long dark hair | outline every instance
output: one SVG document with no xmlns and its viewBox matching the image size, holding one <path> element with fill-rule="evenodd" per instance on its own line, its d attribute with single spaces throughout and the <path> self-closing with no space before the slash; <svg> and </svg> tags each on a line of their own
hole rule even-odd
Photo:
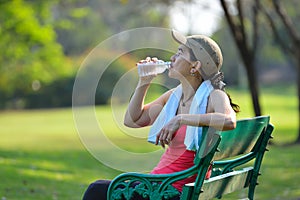
<svg viewBox="0 0 300 200">
<path fill-rule="evenodd" d="M 240 112 L 240 108 L 239 105 L 238 105 L 234 103 L 233 102 L 230 95 L 226 92 L 227 95 L 229 99 L 230 103 L 230 104 L 232 108 L 236 113 Z"/>
</svg>

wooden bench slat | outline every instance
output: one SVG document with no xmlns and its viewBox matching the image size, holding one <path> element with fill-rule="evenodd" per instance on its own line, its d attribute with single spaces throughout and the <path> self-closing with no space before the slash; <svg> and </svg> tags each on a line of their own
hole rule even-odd
<svg viewBox="0 0 300 200">
<path fill-rule="evenodd" d="M 253 169 L 253 167 L 249 167 L 241 170 L 231 172 L 211 178 L 207 180 L 205 180 L 202 189 L 202 191 L 199 196 L 199 200 L 203 200 L 215 198 L 242 189 L 249 186 L 249 177 L 251 177 Z M 192 191 L 194 186 L 194 183 L 190 183 L 183 186 L 185 187 L 185 191 L 189 191 L 188 190 Z"/>
</svg>

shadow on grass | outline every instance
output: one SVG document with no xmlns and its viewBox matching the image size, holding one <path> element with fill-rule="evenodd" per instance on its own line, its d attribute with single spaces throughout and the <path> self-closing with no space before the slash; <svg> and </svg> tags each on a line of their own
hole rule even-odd
<svg viewBox="0 0 300 200">
<path fill-rule="evenodd" d="M 0 150 L 0 175 L 1 179 L 0 186 L 0 198 L 9 199 L 36 200 L 41 199 L 45 200 L 48 199 L 80 199 L 82 195 L 89 183 L 97 179 L 110 179 L 116 176 L 120 172 L 105 166 L 97 161 L 85 151 L 47 151 L 43 152 L 25 151 L 17 151 Z"/>
</svg>

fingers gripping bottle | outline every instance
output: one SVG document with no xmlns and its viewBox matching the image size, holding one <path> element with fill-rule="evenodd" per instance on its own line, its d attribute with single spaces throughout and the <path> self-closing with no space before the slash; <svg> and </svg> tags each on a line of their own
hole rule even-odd
<svg viewBox="0 0 300 200">
<path fill-rule="evenodd" d="M 170 68 L 171 61 L 170 63 L 170 61 L 166 61 L 168 62 L 161 60 L 154 59 L 150 60 L 144 60 L 140 61 L 137 65 L 138 69 L 138 73 L 140 77 L 152 75 L 155 75 L 163 73 L 165 70 Z"/>
</svg>

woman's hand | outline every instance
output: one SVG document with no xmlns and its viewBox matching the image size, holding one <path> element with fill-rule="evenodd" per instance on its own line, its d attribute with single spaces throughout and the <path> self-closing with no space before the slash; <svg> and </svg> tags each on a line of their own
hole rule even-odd
<svg viewBox="0 0 300 200">
<path fill-rule="evenodd" d="M 146 85 L 151 83 L 152 81 L 156 76 L 157 75 L 149 75 L 147 76 L 139 77 L 139 81 L 140 85 Z"/>
<path fill-rule="evenodd" d="M 146 57 L 146 59 L 142 60 L 141 60 L 136 64 L 143 64 L 151 62 L 155 62 L 154 63 L 158 61 L 158 59 L 159 58 L 155 57 L 150 58 L 152 57 Z"/>
<path fill-rule="evenodd" d="M 154 77 L 155 79 L 156 75 L 156 74 L 152 75 L 144 76 L 140 77 L 140 79 L 139 80 L 141 85 L 150 84 Z M 144 64 L 152 62 L 153 63 L 157 62 L 158 60 L 158 58 L 154 57 L 150 58 L 152 57 L 146 57 L 146 59 L 142 60 L 141 60 L 137 63 L 136 64 L 136 65 L 140 64 Z"/>
<path fill-rule="evenodd" d="M 174 133 L 178 130 L 181 124 L 180 125 L 181 117 L 178 115 L 177 115 L 166 124 L 157 135 L 156 138 L 156 143 L 155 143 L 157 146 L 160 141 L 160 145 L 164 148 L 165 148 L 166 143 L 168 146 L 173 138 Z"/>
</svg>

